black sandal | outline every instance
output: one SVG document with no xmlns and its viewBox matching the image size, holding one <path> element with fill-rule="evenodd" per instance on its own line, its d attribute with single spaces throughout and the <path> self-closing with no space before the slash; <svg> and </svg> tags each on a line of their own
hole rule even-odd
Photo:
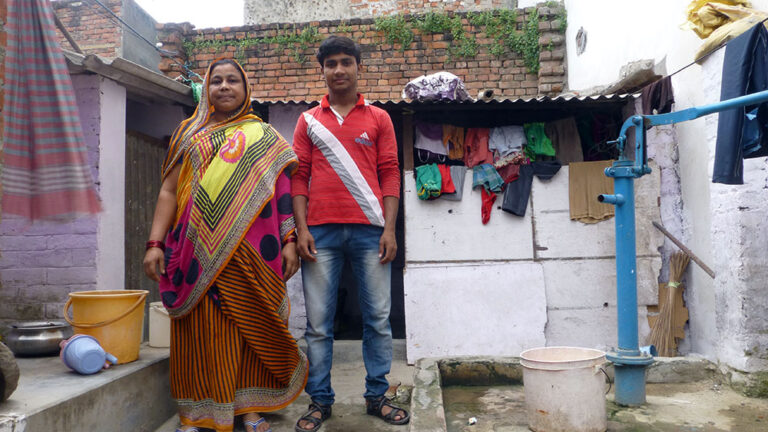
<svg viewBox="0 0 768 432">
<path fill-rule="evenodd" d="M 374 399 L 370 399 L 366 401 L 366 410 L 367 414 L 383 419 L 386 422 L 393 425 L 404 425 L 410 422 L 410 414 L 406 410 L 392 404 L 390 400 L 384 396 Z M 390 407 L 391 411 L 387 415 L 382 414 L 382 408 L 385 406 Z M 394 418 L 399 415 L 402 419 L 397 420 Z"/>
<path fill-rule="evenodd" d="M 320 429 L 322 423 L 330 417 L 332 413 L 332 409 L 331 405 L 323 405 L 312 402 L 308 408 L 308 412 L 298 420 L 295 426 L 295 432 L 314 432 Z M 310 429 L 303 428 L 299 424 L 302 420 L 311 424 L 313 427 Z M 314 417 L 313 414 L 317 412 L 321 412 L 321 418 Z"/>
</svg>

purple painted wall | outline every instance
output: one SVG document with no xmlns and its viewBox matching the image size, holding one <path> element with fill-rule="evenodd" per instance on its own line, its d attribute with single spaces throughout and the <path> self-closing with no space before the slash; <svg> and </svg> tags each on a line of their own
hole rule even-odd
<svg viewBox="0 0 768 432">
<path fill-rule="evenodd" d="M 69 292 L 96 289 L 97 216 L 82 218 L 70 223 L 38 222 L 30 224 L 28 220 L 4 216 L 0 226 L 0 282 L 2 286 L 0 293 L 0 321 L 51 319 L 61 317 L 63 304 Z M 74 75 L 73 83 L 80 110 L 82 126 L 94 179 L 98 177 L 100 123 L 99 88 L 101 78 L 96 75 Z"/>
</svg>

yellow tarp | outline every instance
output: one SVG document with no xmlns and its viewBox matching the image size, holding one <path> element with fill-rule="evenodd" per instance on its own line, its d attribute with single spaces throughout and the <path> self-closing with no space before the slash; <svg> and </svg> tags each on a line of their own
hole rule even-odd
<svg viewBox="0 0 768 432">
<path fill-rule="evenodd" d="M 688 20 L 682 27 L 694 31 L 700 38 L 705 39 L 693 58 L 697 59 L 743 33 L 768 17 L 768 13 L 751 9 L 748 0 L 693 0 L 687 7 Z"/>
<path fill-rule="evenodd" d="M 723 16 L 714 9 L 714 5 L 737 6 L 742 6 L 748 8 L 751 6 L 748 0 L 693 0 L 686 9 L 687 19 L 686 23 L 681 27 L 692 30 L 701 38 L 705 40 L 714 30 L 730 21 L 729 18 Z"/>
</svg>

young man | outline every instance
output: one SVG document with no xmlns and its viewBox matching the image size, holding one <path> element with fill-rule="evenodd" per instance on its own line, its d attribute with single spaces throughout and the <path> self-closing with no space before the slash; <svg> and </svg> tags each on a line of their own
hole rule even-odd
<svg viewBox="0 0 768 432">
<path fill-rule="evenodd" d="M 367 413 L 379 417 L 392 424 L 408 424 L 409 413 L 393 405 L 384 396 L 389 386 L 385 376 L 390 370 L 392 355 L 392 339 L 389 319 L 391 299 L 390 267 L 396 253 L 395 225 L 398 207 L 400 180 L 396 141 L 391 120 L 385 111 L 367 104 L 357 89 L 357 79 L 361 64 L 359 48 L 350 38 L 331 36 L 321 44 L 317 56 L 328 90 L 320 105 L 302 114 L 296 126 L 293 145 L 299 160 L 299 168 L 292 178 L 292 196 L 298 238 L 297 248 L 302 260 L 302 276 L 308 321 L 306 335 L 310 368 L 306 390 L 312 400 L 308 411 L 296 424 L 296 431 L 316 431 L 330 415 L 334 397 L 330 376 L 333 348 L 333 327 L 340 276 L 345 260 L 349 261 L 357 281 L 363 322 L 363 355 L 367 373 L 364 393 Z"/>
</svg>

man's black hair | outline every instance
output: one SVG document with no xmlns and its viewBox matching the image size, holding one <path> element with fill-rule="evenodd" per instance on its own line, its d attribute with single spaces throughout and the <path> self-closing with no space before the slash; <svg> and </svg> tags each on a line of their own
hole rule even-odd
<svg viewBox="0 0 768 432">
<path fill-rule="evenodd" d="M 341 53 L 355 57 L 357 63 L 361 65 L 361 51 L 359 46 L 354 41 L 347 37 L 334 35 L 327 38 L 322 42 L 316 56 L 322 68 L 324 65 L 324 60 L 329 56 Z"/>
</svg>

